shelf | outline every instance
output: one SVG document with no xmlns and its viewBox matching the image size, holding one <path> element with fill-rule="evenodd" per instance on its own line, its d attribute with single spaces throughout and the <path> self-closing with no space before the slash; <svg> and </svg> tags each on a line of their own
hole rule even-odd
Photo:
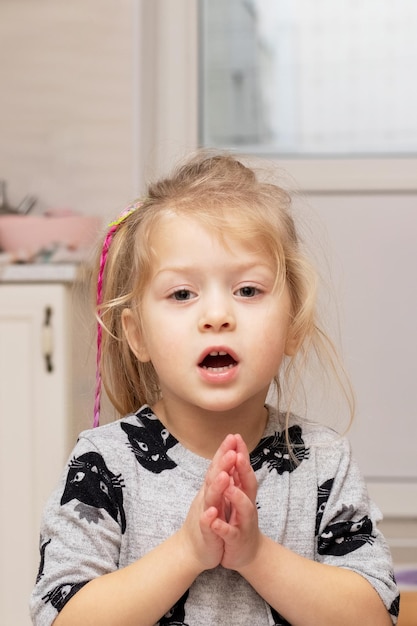
<svg viewBox="0 0 417 626">
<path fill-rule="evenodd" d="M 0 283 L 12 283 L 16 282 L 21 283 L 28 283 L 39 282 L 43 283 L 52 282 L 73 282 L 77 276 L 79 265 L 72 263 L 63 263 L 51 264 L 45 263 L 43 264 L 11 264 L 0 266 Z"/>
</svg>

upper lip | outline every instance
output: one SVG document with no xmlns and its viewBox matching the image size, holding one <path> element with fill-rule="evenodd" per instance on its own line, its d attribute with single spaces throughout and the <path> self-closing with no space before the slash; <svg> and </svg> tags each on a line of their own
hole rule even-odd
<svg viewBox="0 0 417 626">
<path fill-rule="evenodd" d="M 234 351 L 228 347 L 222 346 L 213 346 L 208 348 L 204 351 L 202 353 L 198 359 L 198 365 L 201 365 L 206 358 L 210 356 L 224 356 L 229 355 L 237 364 L 239 361 L 238 357 Z"/>
</svg>

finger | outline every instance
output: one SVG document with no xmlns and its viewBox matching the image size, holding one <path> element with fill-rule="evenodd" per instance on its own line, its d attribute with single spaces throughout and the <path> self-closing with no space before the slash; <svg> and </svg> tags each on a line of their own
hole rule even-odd
<svg viewBox="0 0 417 626">
<path fill-rule="evenodd" d="M 210 567 L 217 565 L 220 561 L 224 550 L 223 542 L 220 536 L 216 533 L 214 531 L 212 527 L 216 521 L 218 513 L 217 509 L 215 507 L 211 507 L 205 511 L 204 511 L 200 517 L 200 530 L 204 545 L 204 551 L 206 558 L 207 558 L 214 563 Z"/>
<path fill-rule="evenodd" d="M 226 471 L 221 471 L 212 481 L 207 480 L 205 485 L 204 494 L 204 509 L 211 507 L 215 507 L 223 518 L 225 514 L 225 501 L 224 494 L 230 485 L 230 476 Z"/>
<path fill-rule="evenodd" d="M 240 434 L 236 434 L 235 436 L 237 448 L 236 449 L 237 457 L 239 457 L 239 465 L 238 469 L 235 468 L 238 474 L 243 472 L 242 477 L 246 473 L 250 474 L 251 465 L 250 460 L 250 456 L 245 442 Z"/>
<path fill-rule="evenodd" d="M 231 484 L 235 485 L 236 487 L 241 488 L 241 482 L 240 477 L 235 465 L 232 470 L 230 474 L 231 478 Z"/>
<path fill-rule="evenodd" d="M 235 437 L 236 447 L 236 451 L 241 453 L 249 457 L 249 452 L 246 444 L 243 438 L 240 434 L 235 434 L 234 437 Z"/>
<path fill-rule="evenodd" d="M 211 483 L 220 472 L 224 471 L 228 473 L 232 473 L 236 460 L 236 450 L 235 439 L 233 435 L 228 435 L 219 447 L 214 456 L 206 475 L 206 482 Z"/>
<path fill-rule="evenodd" d="M 236 461 L 236 471 L 238 474 L 240 483 L 240 487 L 250 499 L 254 503 L 256 499 L 257 492 L 258 486 L 256 476 L 251 465 L 250 464 L 249 460 L 240 454 L 238 454 Z"/>
<path fill-rule="evenodd" d="M 226 454 L 229 450 L 237 451 L 237 445 L 236 436 L 232 434 L 228 434 L 224 439 L 217 450 L 213 458 L 213 462 L 215 462 Z"/>
<path fill-rule="evenodd" d="M 211 525 L 211 529 L 214 534 L 218 537 L 224 541 L 230 542 L 234 541 L 239 537 L 240 533 L 240 529 L 236 526 L 230 524 L 220 518 L 216 518 Z"/>
<path fill-rule="evenodd" d="M 237 525 L 244 529 L 249 528 L 249 526 L 255 523 L 257 524 L 257 511 L 255 503 L 253 502 L 243 490 L 234 486 L 230 486 L 225 492 L 225 496 L 230 503 L 231 511 L 229 522 L 230 525 Z"/>
<path fill-rule="evenodd" d="M 200 517 L 200 528 L 204 535 L 211 531 L 211 527 L 214 521 L 218 516 L 218 511 L 215 506 L 211 506 L 202 513 Z"/>
</svg>

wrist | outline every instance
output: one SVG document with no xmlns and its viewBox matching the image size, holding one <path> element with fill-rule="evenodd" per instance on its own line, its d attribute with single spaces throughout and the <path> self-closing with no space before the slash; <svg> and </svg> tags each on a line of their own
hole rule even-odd
<svg viewBox="0 0 417 626">
<path fill-rule="evenodd" d="M 252 580 L 256 577 L 258 572 L 264 570 L 265 563 L 268 562 L 268 555 L 270 551 L 270 544 L 271 542 L 278 545 L 261 532 L 259 532 L 256 544 L 254 549 L 247 559 L 240 564 L 236 569 L 239 574 L 248 581 Z"/>
<path fill-rule="evenodd" d="M 184 528 L 181 528 L 171 537 L 176 543 L 178 547 L 178 559 L 184 569 L 195 579 L 203 572 L 213 566 L 206 563 L 204 559 L 201 558 L 198 552 L 195 548 L 193 542 Z"/>
</svg>

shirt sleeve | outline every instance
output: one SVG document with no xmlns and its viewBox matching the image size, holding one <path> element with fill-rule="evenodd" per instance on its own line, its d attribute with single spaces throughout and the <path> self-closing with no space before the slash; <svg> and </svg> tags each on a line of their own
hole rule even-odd
<svg viewBox="0 0 417 626">
<path fill-rule="evenodd" d="M 74 449 L 57 488 L 50 498 L 45 508 L 41 524 L 40 543 L 40 564 L 37 579 L 30 601 L 30 609 L 33 625 L 38 626 L 50 626 L 58 614 L 69 600 L 86 584 L 94 578 L 117 569 L 122 538 L 126 528 L 126 521 L 123 503 L 123 477 L 109 467 L 104 454 L 97 449 L 88 439 L 81 437 Z"/>
<path fill-rule="evenodd" d="M 382 518 L 381 512 L 369 497 L 364 479 L 352 455 L 349 443 L 346 439 L 340 439 L 335 448 L 333 469 L 322 481 L 318 488 L 318 503 L 316 523 L 317 547 L 317 561 L 350 569 L 365 577 L 378 593 L 390 614 L 393 624 L 397 623 L 399 608 L 399 592 L 395 581 L 390 551 L 384 537 L 377 527 Z"/>
</svg>

